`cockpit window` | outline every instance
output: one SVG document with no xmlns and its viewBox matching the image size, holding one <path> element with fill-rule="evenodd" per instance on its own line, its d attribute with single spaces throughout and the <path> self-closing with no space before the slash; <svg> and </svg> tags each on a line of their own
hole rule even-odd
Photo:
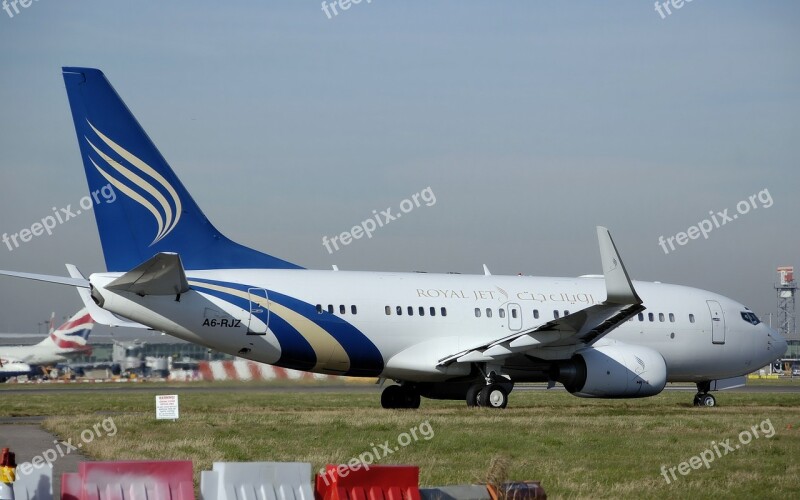
<svg viewBox="0 0 800 500">
<path fill-rule="evenodd" d="M 740 316 L 744 319 L 743 320 L 748 322 L 754 325 L 758 325 L 760 322 L 759 318 L 755 315 L 755 313 L 748 311 L 742 311 Z"/>
</svg>

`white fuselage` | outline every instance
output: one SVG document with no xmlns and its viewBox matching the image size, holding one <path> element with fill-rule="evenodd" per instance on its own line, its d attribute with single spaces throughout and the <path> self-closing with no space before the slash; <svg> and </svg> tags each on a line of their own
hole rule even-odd
<svg viewBox="0 0 800 500">
<path fill-rule="evenodd" d="M 445 380 L 467 375 L 470 367 L 459 364 L 436 366 L 442 358 L 521 330 L 525 330 L 604 301 L 606 293 L 603 278 L 549 278 L 545 277 L 296 270 L 216 270 L 186 272 L 192 290 L 177 297 L 133 295 L 103 289 L 121 273 L 94 274 L 90 280 L 105 309 L 185 340 L 261 362 L 322 373 L 373 376 L 416 381 Z M 683 286 L 645 282 L 633 282 L 646 310 L 601 339 L 597 345 L 618 342 L 649 347 L 664 356 L 669 381 L 698 381 L 728 378 L 746 374 L 770 362 L 785 350 L 785 341 L 767 326 L 746 321 L 740 313 L 750 311 L 733 300 L 711 292 Z M 529 360 L 568 359 L 572 353 L 544 345 L 526 353 Z"/>
<path fill-rule="evenodd" d="M 60 348 L 48 337 L 38 344 L 29 346 L 20 346 L 0 347 L 0 355 L 4 359 L 16 361 L 30 365 L 38 366 L 43 365 L 53 365 L 67 360 L 66 355 L 74 352 L 74 349 L 64 349 Z"/>
</svg>

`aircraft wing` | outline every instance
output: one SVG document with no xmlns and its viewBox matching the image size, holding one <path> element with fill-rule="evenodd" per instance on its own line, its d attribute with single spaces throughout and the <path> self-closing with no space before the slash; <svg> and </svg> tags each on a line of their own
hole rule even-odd
<svg viewBox="0 0 800 500">
<path fill-rule="evenodd" d="M 544 348 L 560 348 L 574 351 L 578 348 L 591 345 L 636 314 L 646 309 L 635 290 L 608 230 L 598 226 L 597 233 L 607 293 L 605 301 L 531 329 L 520 331 L 447 356 L 439 360 L 438 366 L 446 366 L 453 363 L 497 362 L 511 355 L 533 351 Z"/>
</svg>

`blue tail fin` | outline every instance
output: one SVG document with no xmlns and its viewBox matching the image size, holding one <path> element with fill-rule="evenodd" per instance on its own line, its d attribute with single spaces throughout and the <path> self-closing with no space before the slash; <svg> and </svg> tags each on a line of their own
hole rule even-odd
<svg viewBox="0 0 800 500">
<path fill-rule="evenodd" d="M 128 271 L 160 252 L 177 252 L 186 269 L 257 268 L 301 268 L 296 265 L 235 243 L 220 233 L 205 216 L 129 110 L 102 73 L 98 69 L 65 67 L 63 74 L 89 188 L 95 203 L 94 211 L 108 271 Z"/>
</svg>

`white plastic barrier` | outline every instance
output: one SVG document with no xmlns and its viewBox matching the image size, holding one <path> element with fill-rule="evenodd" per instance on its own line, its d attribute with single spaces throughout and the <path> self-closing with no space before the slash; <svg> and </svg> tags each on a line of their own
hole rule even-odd
<svg viewBox="0 0 800 500">
<path fill-rule="evenodd" d="M 215 462 L 211 471 L 201 471 L 200 500 L 314 500 L 314 494 L 311 482 L 311 463 L 288 463 L 266 462 L 234 463 Z"/>
<path fill-rule="evenodd" d="M 32 469 L 29 474 L 21 474 L 18 467 L 17 474 L 13 487 L 15 500 L 53 500 L 53 483 L 52 479 L 53 473 L 52 465 L 49 465 Z"/>
</svg>

